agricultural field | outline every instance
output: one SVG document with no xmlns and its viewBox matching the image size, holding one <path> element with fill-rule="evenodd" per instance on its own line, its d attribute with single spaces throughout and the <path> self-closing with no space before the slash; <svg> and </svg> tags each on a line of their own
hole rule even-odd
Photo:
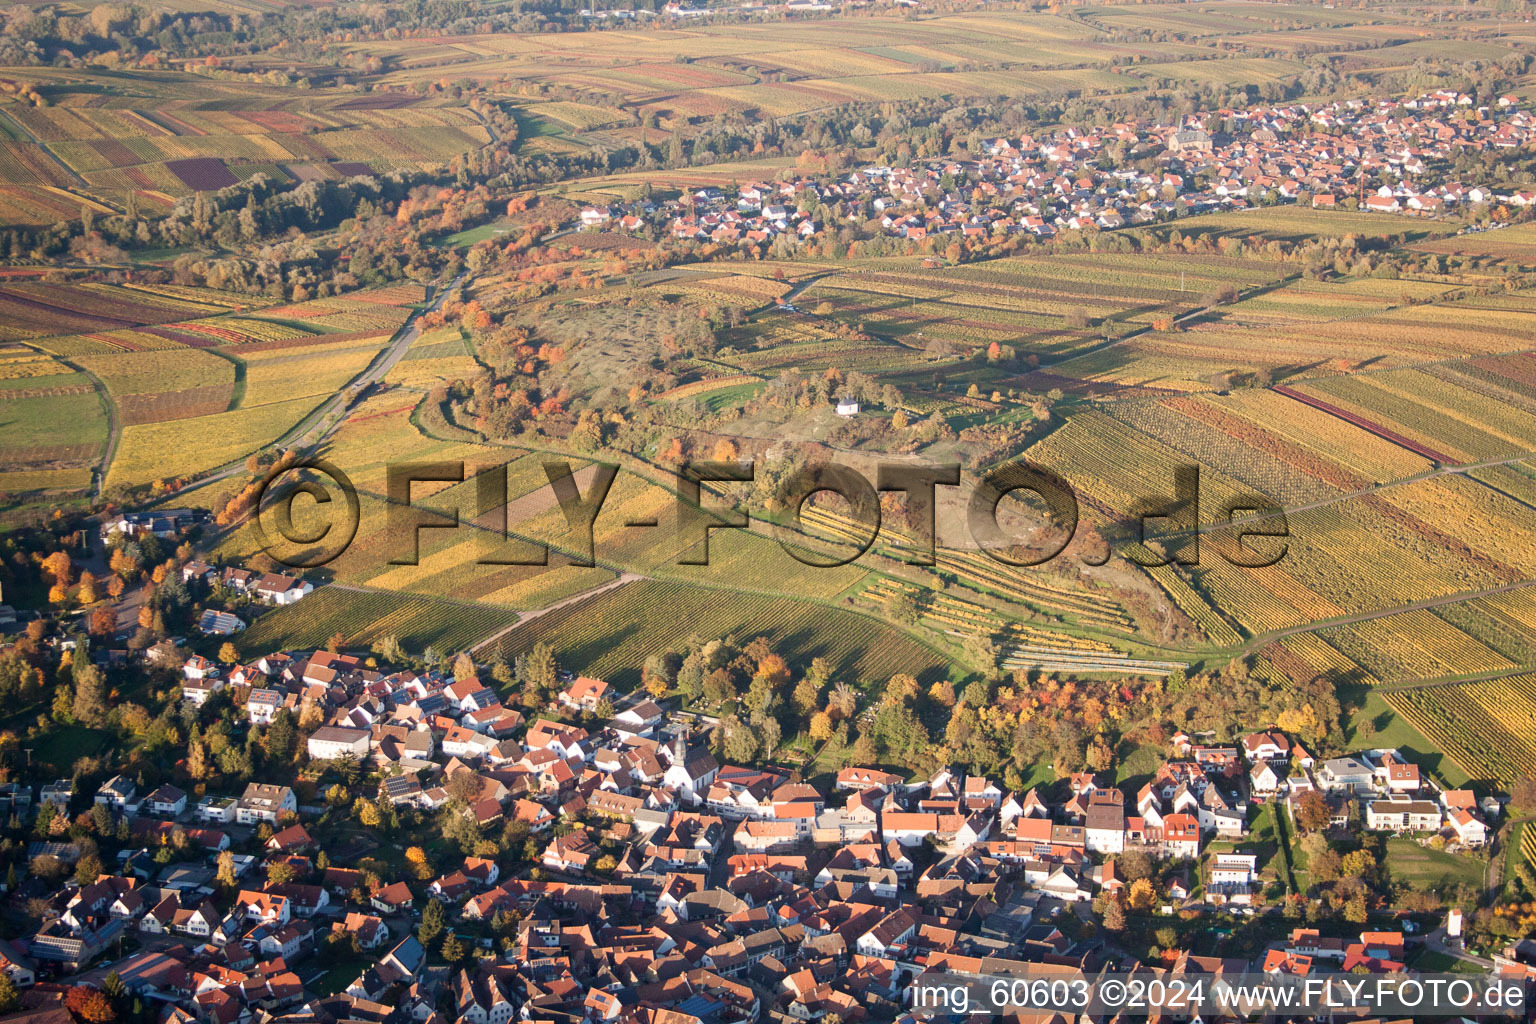
<svg viewBox="0 0 1536 1024">
<path fill-rule="evenodd" d="M 1224 307 L 1172 331 L 1150 331 L 1052 367 L 1053 373 L 1107 387 L 1128 387 L 1182 392 L 1223 390 L 1227 382 L 1248 380 L 1260 373 L 1292 381 L 1356 371 L 1517 352 L 1521 347 L 1525 311 L 1460 302 L 1434 303 L 1454 287 L 1436 282 L 1367 280 L 1330 284 L 1296 281 Z"/>
<path fill-rule="evenodd" d="M 898 672 L 910 673 L 926 684 L 945 675 L 945 658 L 898 631 L 857 614 L 784 597 L 752 597 L 677 583 L 639 581 L 540 616 L 510 631 L 497 645 L 509 657 L 541 640 L 553 646 L 564 665 L 627 688 L 638 684 L 640 667 L 650 654 L 679 649 L 691 634 L 710 638 L 734 634 L 742 642 L 764 635 L 793 665 L 806 666 L 814 657 L 825 657 L 833 664 L 833 677 L 871 688 Z"/>
<path fill-rule="evenodd" d="M 89 283 L 25 281 L 0 282 L 0 340 L 40 338 L 76 334 L 87 335 L 222 313 L 234 305 L 217 291 L 209 291 L 206 298 L 193 298 L 177 290 Z M 85 354 L 81 351 L 63 347 L 57 355 Z"/>
<path fill-rule="evenodd" d="M 389 288 L 347 297 L 251 310 L 246 299 L 217 316 L 178 320 L 170 318 L 148 325 L 28 341 L 30 346 L 72 361 L 104 383 L 123 429 L 106 485 L 130 487 L 189 476 L 241 458 L 272 442 L 365 368 L 408 316 L 407 304 L 420 299 L 419 288 Z M 171 312 L 188 312 L 191 300 L 173 291 L 150 293 Z M 223 299 L 216 291 L 198 312 Z M 75 387 L 91 385 L 85 376 L 77 373 Z"/>
<path fill-rule="evenodd" d="M 801 298 L 800 305 L 842 322 L 863 324 L 868 331 L 893 337 L 916 349 L 942 342 L 971 352 L 994 343 L 1012 345 L 1021 353 L 1053 359 L 1149 324 L 1155 317 L 1184 315 L 1202 305 L 1207 295 L 1226 287 L 1247 288 L 1273 280 L 1280 268 L 1262 261 L 1219 258 L 1083 254 L 1048 258 L 1014 257 L 954 268 L 921 269 L 914 260 L 909 270 L 898 272 L 889 260 L 819 279 Z"/>
<path fill-rule="evenodd" d="M 1393 691 L 1384 694 L 1392 709 L 1410 723 L 1473 778 L 1506 784 L 1536 764 L 1536 678 L 1524 673 L 1489 681 Z"/>
<path fill-rule="evenodd" d="M 385 379 L 387 384 L 424 390 L 447 381 L 472 378 L 478 366 L 474 358 L 471 345 L 459 327 L 445 327 L 424 332 L 411 344 L 403 358 L 390 370 Z"/>
<path fill-rule="evenodd" d="M 300 603 L 266 612 L 234 640 L 242 652 L 254 654 L 286 649 L 323 647 L 333 635 L 340 634 L 346 647 L 366 647 L 392 635 L 410 652 L 419 654 L 431 646 L 444 655 L 458 652 L 515 622 L 516 614 L 493 608 L 398 594 L 351 590 L 338 587 L 321 587 Z"/>
<path fill-rule="evenodd" d="M 30 379 L 48 382 L 42 387 L 25 380 L 0 381 L 0 413 L 0 469 L 34 471 L 78 468 L 95 464 L 107 439 L 108 423 L 104 402 L 85 373 L 70 373 Z"/>
<path fill-rule="evenodd" d="M 414 97 L 381 107 L 353 94 L 315 89 L 297 103 L 288 89 L 252 83 L 242 89 L 216 79 L 147 71 L 104 78 L 84 70 L 71 74 L 42 75 L 39 88 L 49 99 L 48 106 L 5 104 L 0 120 L 14 138 L 0 156 L 0 171 L 13 193 L 0 198 L 0 214 L 11 213 L 10 223 L 52 223 L 49 197 L 68 202 L 73 215 L 85 204 L 100 213 L 112 213 L 131 197 L 141 208 L 166 210 L 177 197 L 228 187 L 261 172 L 279 183 L 437 165 L 490 141 L 486 129 L 475 112 Z"/>
</svg>

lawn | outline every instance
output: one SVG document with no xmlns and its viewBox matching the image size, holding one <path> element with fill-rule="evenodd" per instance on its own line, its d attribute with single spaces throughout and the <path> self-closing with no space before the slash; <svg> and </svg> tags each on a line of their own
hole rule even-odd
<svg viewBox="0 0 1536 1024">
<path fill-rule="evenodd" d="M 1432 850 L 1421 846 L 1412 839 L 1398 837 L 1387 840 L 1387 863 L 1394 881 L 1405 883 L 1415 888 L 1427 890 L 1437 890 L 1463 884 L 1476 887 L 1483 883 L 1485 866 L 1481 859 Z"/>
<path fill-rule="evenodd" d="M 315 995 L 321 997 L 332 995 L 343 990 L 365 970 L 376 962 L 376 958 L 367 954 L 360 954 L 346 957 L 307 985 L 306 989 Z"/>
<path fill-rule="evenodd" d="M 1470 779 L 1456 763 L 1437 749 L 1405 719 L 1395 713 L 1377 691 L 1365 692 L 1365 687 L 1354 687 L 1357 700 L 1360 692 L 1364 692 L 1364 700 L 1345 724 L 1346 739 L 1349 750 L 1361 747 L 1397 748 L 1410 760 L 1451 788 L 1458 788 L 1468 785 Z M 1376 732 L 1362 732 L 1362 726 L 1369 720 Z M 1350 704 L 1350 696 L 1341 691 L 1340 697 Z"/>
<path fill-rule="evenodd" d="M 50 765 L 56 773 L 67 775 L 78 758 L 97 755 L 108 742 L 111 735 L 105 731 L 77 725 L 55 726 L 39 740 L 33 752 L 34 761 L 38 765 Z"/>
</svg>

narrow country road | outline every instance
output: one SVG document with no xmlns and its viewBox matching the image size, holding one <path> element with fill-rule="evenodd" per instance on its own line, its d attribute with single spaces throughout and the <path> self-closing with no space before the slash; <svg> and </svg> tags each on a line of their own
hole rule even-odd
<svg viewBox="0 0 1536 1024">
<path fill-rule="evenodd" d="M 264 447 L 288 448 L 302 442 L 302 447 L 311 448 L 321 443 L 341 425 L 339 418 L 311 436 L 311 432 L 336 410 L 345 406 L 355 394 L 382 379 L 399 361 L 421 332 L 419 323 L 421 314 L 437 310 L 450 292 L 464 280 L 466 274 L 462 273 L 451 282 L 437 291 L 428 307 L 412 314 L 396 333 L 387 346 L 353 379 L 277 438 Z M 182 489 L 179 494 L 214 484 L 244 471 L 244 458 L 218 468 Z"/>
</svg>

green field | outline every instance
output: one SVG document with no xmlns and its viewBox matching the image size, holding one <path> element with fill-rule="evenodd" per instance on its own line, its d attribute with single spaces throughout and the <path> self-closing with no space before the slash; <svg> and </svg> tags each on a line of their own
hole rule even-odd
<svg viewBox="0 0 1536 1024">
<path fill-rule="evenodd" d="M 1409 838 L 1392 838 L 1387 841 L 1387 865 L 1395 882 L 1404 883 L 1419 889 L 1443 891 L 1459 884 L 1477 887 L 1483 883 L 1485 862 L 1478 858 L 1428 849 Z"/>
<path fill-rule="evenodd" d="M 833 677 L 865 685 L 879 684 L 895 673 L 909 673 L 926 683 L 945 675 L 946 659 L 891 627 L 856 614 L 793 599 L 756 597 L 674 583 L 639 581 L 543 615 L 509 632 L 498 644 L 508 657 L 542 641 L 551 645 L 564 666 L 628 687 L 638 684 L 641 666 L 650 654 L 680 649 L 691 635 L 707 640 L 733 634 L 741 643 L 763 635 L 792 664 L 807 665 L 813 657 L 826 657 L 833 665 Z"/>
<path fill-rule="evenodd" d="M 492 607 L 478 607 L 420 597 L 323 586 L 298 603 L 265 614 L 234 640 L 243 655 L 283 649 L 323 647 L 331 636 L 340 632 L 347 647 L 364 647 L 392 635 L 409 651 L 418 654 L 431 645 L 444 655 L 464 649 L 516 621 L 517 615 Z"/>
</svg>

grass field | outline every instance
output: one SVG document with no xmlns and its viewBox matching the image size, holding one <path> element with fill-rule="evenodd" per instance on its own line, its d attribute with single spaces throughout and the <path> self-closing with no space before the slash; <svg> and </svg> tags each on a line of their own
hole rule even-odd
<svg viewBox="0 0 1536 1024">
<path fill-rule="evenodd" d="M 323 647 L 332 635 L 341 634 L 347 647 L 366 647 L 391 635 L 408 650 L 418 655 L 431 645 L 443 656 L 457 652 L 515 622 L 517 615 L 490 607 L 472 607 L 465 604 L 397 594 L 351 590 L 340 587 L 321 587 L 297 604 L 268 611 L 234 640 L 242 652 L 253 654 L 272 650 Z"/>
<path fill-rule="evenodd" d="M 509 656 L 541 640 L 554 646 L 558 657 L 570 668 L 628 687 L 638 685 L 640 667 L 649 655 L 680 648 L 691 634 L 708 640 L 729 634 L 744 642 L 763 635 L 793 664 L 805 666 L 815 657 L 825 657 L 833 664 L 833 677 L 865 686 L 881 684 L 896 672 L 910 673 L 926 684 L 946 674 L 944 658 L 894 629 L 860 615 L 786 598 L 759 598 L 682 584 L 640 581 L 548 613 L 512 630 L 497 645 Z"/>
<path fill-rule="evenodd" d="M 1393 880 L 1420 889 L 1445 893 L 1459 884 L 1479 888 L 1483 882 L 1485 863 L 1479 858 L 1429 849 L 1408 838 L 1397 837 L 1387 840 L 1387 865 Z"/>
</svg>

